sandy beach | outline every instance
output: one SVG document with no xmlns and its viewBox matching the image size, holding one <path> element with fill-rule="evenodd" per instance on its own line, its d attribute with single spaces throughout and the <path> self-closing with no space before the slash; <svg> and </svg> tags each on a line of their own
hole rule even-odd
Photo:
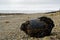
<svg viewBox="0 0 60 40">
<path fill-rule="evenodd" d="M 60 40 L 60 12 L 55 12 L 57 13 L 44 14 L 38 14 L 40 13 L 34 14 L 27 14 L 13 15 L 0 15 L 0 40 Z M 54 22 L 55 26 L 52 31 L 50 36 L 46 36 L 42 38 L 36 38 L 30 37 L 24 33 L 24 32 L 20 30 L 21 24 L 26 21 L 31 19 L 35 19 L 39 17 L 41 17 L 42 16 L 46 16 L 51 18 Z"/>
</svg>

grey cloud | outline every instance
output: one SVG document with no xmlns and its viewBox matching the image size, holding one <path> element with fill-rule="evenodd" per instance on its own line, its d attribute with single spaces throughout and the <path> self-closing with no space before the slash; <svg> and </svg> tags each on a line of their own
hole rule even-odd
<svg viewBox="0 0 60 40">
<path fill-rule="evenodd" d="M 27 10 L 27 11 L 34 11 L 34 10 L 37 11 L 37 10 L 48 10 L 49 9 L 49 10 L 56 10 L 60 8 L 60 0 L 14 0 L 12 1 L 12 0 L 0 0 L 0 10 L 24 10 L 24 11 Z M 14 1 L 15 1 L 15 2 Z M 17 1 L 17 2 L 16 2 Z"/>
</svg>

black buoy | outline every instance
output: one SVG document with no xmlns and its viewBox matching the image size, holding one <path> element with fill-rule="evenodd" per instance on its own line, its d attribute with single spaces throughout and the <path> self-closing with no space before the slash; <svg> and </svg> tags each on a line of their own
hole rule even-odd
<svg viewBox="0 0 60 40">
<path fill-rule="evenodd" d="M 40 17 L 36 19 L 30 20 L 25 21 L 27 22 L 22 23 L 21 27 L 19 28 L 26 33 L 28 35 L 32 37 L 42 37 L 50 35 L 52 30 L 54 26 L 54 23 L 52 19 L 47 17 L 43 17 L 45 16 L 41 17 Z"/>
</svg>

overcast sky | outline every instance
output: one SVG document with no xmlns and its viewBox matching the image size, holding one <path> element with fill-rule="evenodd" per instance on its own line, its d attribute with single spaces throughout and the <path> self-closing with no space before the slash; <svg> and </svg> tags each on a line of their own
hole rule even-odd
<svg viewBox="0 0 60 40">
<path fill-rule="evenodd" d="M 0 10 L 13 10 L 26 11 L 26 12 L 29 11 L 36 11 L 49 10 L 56 10 L 60 9 L 60 0 L 0 0 Z"/>
</svg>

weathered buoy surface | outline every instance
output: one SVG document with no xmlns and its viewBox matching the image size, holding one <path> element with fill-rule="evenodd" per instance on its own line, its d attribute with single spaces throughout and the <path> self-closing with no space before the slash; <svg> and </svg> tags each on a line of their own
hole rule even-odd
<svg viewBox="0 0 60 40">
<path fill-rule="evenodd" d="M 52 19 L 47 17 L 43 17 L 45 16 L 41 17 L 40 17 L 36 19 L 31 20 L 27 20 L 24 24 L 23 22 L 20 28 L 20 29 L 26 33 L 28 35 L 32 37 L 42 37 L 50 35 L 52 30 L 54 26 L 54 23 Z"/>
</svg>

